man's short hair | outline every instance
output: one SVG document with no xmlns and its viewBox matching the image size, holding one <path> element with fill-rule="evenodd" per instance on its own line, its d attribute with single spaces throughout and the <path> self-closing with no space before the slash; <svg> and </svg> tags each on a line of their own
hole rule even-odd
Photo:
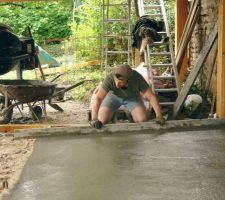
<svg viewBox="0 0 225 200">
<path fill-rule="evenodd" d="M 115 75 L 117 79 L 122 80 L 129 80 L 131 77 L 133 73 L 133 71 L 129 65 L 125 64 L 121 65 L 119 65 L 115 70 Z"/>
</svg>

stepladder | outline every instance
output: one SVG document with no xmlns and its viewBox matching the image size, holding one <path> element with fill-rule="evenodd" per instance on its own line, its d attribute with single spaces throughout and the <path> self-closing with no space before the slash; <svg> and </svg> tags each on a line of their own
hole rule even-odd
<svg viewBox="0 0 225 200">
<path fill-rule="evenodd" d="M 127 64 L 132 65 L 132 61 L 131 32 L 131 0 L 103 0 L 103 12 L 102 35 L 102 46 L 101 71 L 106 72 L 106 73 L 112 71 L 114 67 L 120 64 L 126 63 Z"/>
<path fill-rule="evenodd" d="M 150 23 L 150 27 L 149 32 L 142 30 L 146 23 L 142 23 L 141 26 L 139 36 L 143 36 L 141 39 L 141 44 L 139 44 L 141 62 L 143 62 L 142 65 L 147 68 L 148 81 L 151 86 L 153 91 L 156 95 L 162 108 L 163 112 L 166 112 L 168 118 L 172 118 L 173 107 L 179 94 L 179 83 L 177 70 L 174 57 L 173 42 L 170 34 L 165 5 L 163 0 L 139 0 L 138 3 L 139 13 L 141 18 L 139 19 L 144 19 Z M 156 23 L 155 28 L 151 23 L 155 23 Z M 145 35 L 142 35 L 144 31 Z"/>
</svg>

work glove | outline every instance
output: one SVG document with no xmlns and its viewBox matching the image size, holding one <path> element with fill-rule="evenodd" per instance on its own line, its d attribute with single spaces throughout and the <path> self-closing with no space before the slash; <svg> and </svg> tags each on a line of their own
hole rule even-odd
<svg viewBox="0 0 225 200">
<path fill-rule="evenodd" d="M 163 125 L 165 124 L 165 118 L 162 116 L 158 117 L 156 117 L 154 121 L 155 121 L 156 124 Z"/>
<path fill-rule="evenodd" d="M 103 125 L 101 121 L 97 120 L 93 120 L 89 121 L 89 122 L 91 126 L 92 127 L 97 129 L 101 129 Z"/>
</svg>

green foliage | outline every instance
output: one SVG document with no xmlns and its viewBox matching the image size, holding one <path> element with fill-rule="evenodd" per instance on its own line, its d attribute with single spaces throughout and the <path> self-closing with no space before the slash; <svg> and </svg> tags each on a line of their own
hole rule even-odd
<svg viewBox="0 0 225 200">
<path fill-rule="evenodd" d="M 86 82 L 82 85 L 72 90 L 71 91 L 70 93 L 75 99 L 85 101 L 89 101 L 89 99 L 92 93 L 101 80 L 102 79 L 100 71 L 100 66 L 90 66 L 86 67 L 74 68 L 73 70 L 67 71 L 66 70 L 65 74 L 56 82 L 62 85 L 72 85 L 84 79 L 89 79 L 93 80 L 89 82 Z M 52 76 L 50 79 L 50 81 L 52 77 L 53 78 Z"/>
<path fill-rule="evenodd" d="M 168 21 L 170 29 L 171 32 L 175 30 L 175 10 L 174 12 L 175 6 L 175 2 L 176 4 L 175 0 L 166 0 L 165 2 L 167 15 L 168 17 Z"/>
<path fill-rule="evenodd" d="M 93 81 L 86 82 L 80 86 L 77 87 L 67 92 L 71 96 L 75 99 L 78 100 L 85 101 L 89 101 L 91 94 L 102 79 L 103 78 L 101 73 L 100 72 L 100 66 L 95 66 L 79 67 L 72 69 L 74 70 L 69 70 L 65 71 L 63 75 L 55 81 L 53 82 L 59 85 L 72 85 L 84 79 L 89 79 Z M 30 70 L 24 70 L 23 75 L 24 79 L 39 79 L 40 81 L 41 77 L 39 76 L 37 77 L 35 72 Z M 16 71 L 12 71 L 4 75 L 0 76 L 0 79 L 12 79 L 12 80 L 17 78 L 16 73 Z M 49 75 L 51 76 L 46 76 L 47 81 L 49 81 L 56 77 L 56 75 Z"/>
<path fill-rule="evenodd" d="M 34 39 L 39 40 L 45 38 L 63 38 L 68 37 L 71 33 L 70 27 L 69 25 L 71 20 L 72 12 L 72 5 L 71 1 L 54 1 L 50 2 L 37 2 L 15 3 L 0 3 L 0 11 L 1 15 L 0 18 L 0 22 L 9 26 L 13 29 L 16 34 L 20 35 L 24 34 L 24 30 L 29 26 L 31 29 Z"/>
<path fill-rule="evenodd" d="M 61 54 L 74 56 L 75 60 L 87 60 L 101 58 L 100 53 L 101 46 L 102 24 L 103 15 L 102 8 L 103 0 L 76 0 L 76 7 L 73 21 L 73 0 L 64 0 L 62 1 L 55 1 L 16 3 L 0 3 L 0 23 L 2 23 L 10 26 L 17 34 L 22 35 L 26 27 L 30 25 L 34 38 L 37 42 L 44 39 L 53 38 L 70 38 L 61 44 L 64 47 L 58 46 L 56 48 L 51 50 L 55 56 L 60 56 Z M 93 82 L 87 83 L 73 90 L 72 89 L 73 95 L 76 99 L 87 99 L 92 91 L 103 77 L 101 77 L 100 66 L 95 66 L 97 67 L 81 68 L 66 72 L 59 83 L 63 83 L 74 84 L 82 78 L 90 78 L 96 80 Z M 170 27 L 170 31 L 174 31 L 175 24 L 174 15 L 174 8 L 175 0 L 167 0 L 165 1 L 167 8 L 168 20 Z M 127 25 L 115 23 L 110 25 L 109 30 L 110 34 L 117 33 L 121 33 L 127 29 Z M 120 16 L 125 11 L 120 8 L 114 8 L 110 14 L 113 18 L 126 18 L 126 16 Z M 109 46 L 119 48 L 119 45 L 123 46 L 127 46 L 125 40 L 119 41 L 110 41 Z M 132 10 L 132 24 L 135 24 L 136 19 L 134 10 Z M 113 0 L 113 3 L 121 3 L 121 0 Z M 29 74 L 28 77 L 35 77 Z M 115 57 L 111 58 L 115 61 Z"/>
<path fill-rule="evenodd" d="M 63 50 L 66 55 L 75 55 L 75 60 L 85 60 L 98 59 L 100 58 L 101 42 L 101 31 L 102 25 L 101 27 L 102 21 L 102 9 L 101 5 L 103 0 L 85 0 L 82 4 L 77 3 L 77 6 L 75 10 L 74 17 L 74 21 L 71 25 L 71 29 L 72 33 L 71 37 L 67 40 L 63 42 Z"/>
</svg>

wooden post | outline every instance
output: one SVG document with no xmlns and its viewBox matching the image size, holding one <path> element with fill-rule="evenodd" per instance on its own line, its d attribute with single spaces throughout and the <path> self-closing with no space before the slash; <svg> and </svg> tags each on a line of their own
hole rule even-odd
<svg viewBox="0 0 225 200">
<path fill-rule="evenodd" d="M 135 49 L 135 64 L 134 62 L 135 69 L 140 63 L 140 51 L 137 49 Z"/>
<path fill-rule="evenodd" d="M 225 34 L 224 36 L 225 30 L 225 0 L 219 0 L 219 19 L 218 40 L 218 57 L 217 76 L 217 107 L 216 112 L 218 117 L 220 118 L 225 117 Z"/>
<path fill-rule="evenodd" d="M 194 67 L 187 78 L 185 84 L 180 92 L 180 93 L 174 105 L 173 112 L 173 119 L 177 118 L 176 117 L 179 113 L 181 109 L 190 90 L 196 79 L 199 74 L 200 69 L 202 68 L 207 57 L 210 52 L 210 51 L 218 36 L 218 24 L 216 23 L 213 30 L 210 35 L 204 46 L 201 51 L 198 59 L 195 66 Z"/>
<path fill-rule="evenodd" d="M 182 34 L 182 33 L 184 29 L 185 24 L 188 17 L 188 0 L 176 0 L 176 7 L 175 9 L 176 13 L 176 17 L 175 21 L 176 25 L 175 36 L 175 44 L 176 48 L 175 50 L 177 54 L 177 50 Z M 179 75 L 179 79 L 182 81 L 184 80 L 186 72 L 187 72 L 188 64 L 188 62 L 187 49 L 184 57 L 183 62 L 180 69 Z"/>
</svg>

